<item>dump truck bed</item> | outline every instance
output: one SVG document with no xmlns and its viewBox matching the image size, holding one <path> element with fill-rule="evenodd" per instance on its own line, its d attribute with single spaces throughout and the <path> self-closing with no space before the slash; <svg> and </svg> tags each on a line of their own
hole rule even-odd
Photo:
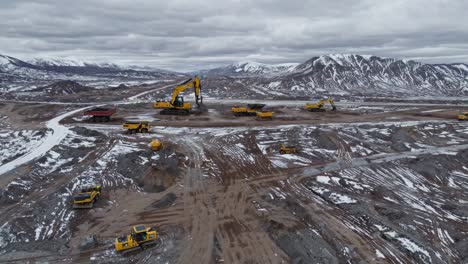
<svg viewBox="0 0 468 264">
<path fill-rule="evenodd" d="M 88 116 L 112 116 L 114 113 L 115 115 L 116 110 L 115 108 L 94 108 L 84 112 L 83 115 Z"/>
<path fill-rule="evenodd" d="M 258 110 L 262 109 L 265 105 L 266 104 L 247 104 L 247 107 L 254 110 Z"/>
</svg>

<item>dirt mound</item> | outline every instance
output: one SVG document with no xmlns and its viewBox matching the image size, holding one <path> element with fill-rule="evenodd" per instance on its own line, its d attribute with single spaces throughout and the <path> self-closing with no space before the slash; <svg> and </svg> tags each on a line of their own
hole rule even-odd
<svg viewBox="0 0 468 264">
<path fill-rule="evenodd" d="M 160 199 L 152 204 L 152 207 L 156 209 L 161 209 L 166 208 L 170 206 L 174 203 L 177 198 L 177 196 L 173 193 L 169 193 L 165 195 Z"/>
<path fill-rule="evenodd" d="M 94 88 L 86 86 L 84 86 L 74 81 L 66 80 L 61 80 L 63 81 L 59 81 L 47 86 L 41 87 L 32 90 L 30 91 L 37 92 L 42 92 L 47 93 L 53 95 L 63 95 L 74 94 L 84 92 L 88 92 L 94 90 Z"/>
<path fill-rule="evenodd" d="M 114 90 L 112 91 L 117 90 L 124 90 L 129 88 L 130 87 L 124 84 L 121 84 L 119 85 L 118 86 L 109 88 L 109 90 Z"/>
</svg>

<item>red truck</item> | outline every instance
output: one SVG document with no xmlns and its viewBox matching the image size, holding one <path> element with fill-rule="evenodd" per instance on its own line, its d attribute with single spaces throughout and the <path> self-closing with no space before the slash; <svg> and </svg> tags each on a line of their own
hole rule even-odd
<svg viewBox="0 0 468 264">
<path fill-rule="evenodd" d="M 107 108 L 97 107 L 99 108 L 94 108 L 84 112 L 83 115 L 88 116 L 92 116 L 92 121 L 95 122 L 106 122 L 110 121 L 111 117 L 116 111 L 116 109 L 114 108 Z"/>
</svg>

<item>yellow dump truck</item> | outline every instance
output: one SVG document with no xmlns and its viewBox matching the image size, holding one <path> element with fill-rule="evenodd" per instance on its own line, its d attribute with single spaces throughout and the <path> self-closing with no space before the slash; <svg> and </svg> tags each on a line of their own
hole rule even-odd
<svg viewBox="0 0 468 264">
<path fill-rule="evenodd" d="M 126 132 L 131 134 L 140 133 L 148 133 L 151 127 L 148 121 L 128 121 L 130 122 L 125 122 L 122 127 Z"/>
<path fill-rule="evenodd" d="M 273 114 L 275 113 L 271 112 L 263 112 L 257 111 L 256 115 L 256 119 L 259 120 L 272 120 L 273 118 Z"/>
<path fill-rule="evenodd" d="M 143 250 L 149 247 L 158 243 L 158 234 L 155 229 L 151 227 L 147 227 L 144 225 L 137 225 L 132 227 L 131 234 L 124 235 L 119 237 L 115 239 L 115 247 L 116 251 L 126 255 L 130 252 L 137 250 Z"/>
<path fill-rule="evenodd" d="M 163 147 L 163 145 L 161 141 L 159 140 L 152 140 L 150 144 L 150 146 L 151 150 L 156 151 L 158 151 L 162 149 Z"/>
<path fill-rule="evenodd" d="M 463 121 L 468 120 L 468 112 L 463 112 L 462 114 L 458 115 L 458 119 L 459 121 Z"/>
<path fill-rule="evenodd" d="M 280 148 L 280 154 L 292 154 L 297 153 L 297 150 L 295 146 L 291 146 L 281 145 Z"/>
<path fill-rule="evenodd" d="M 79 193 L 74 196 L 73 199 L 73 208 L 76 209 L 89 209 L 94 207 L 94 203 L 98 200 L 101 194 L 102 189 L 101 185 L 93 185 L 95 186 L 90 186 L 82 188 Z"/>
<path fill-rule="evenodd" d="M 247 106 L 235 106 L 231 108 L 231 112 L 235 115 L 234 116 L 240 117 L 241 116 L 255 116 L 257 115 L 257 111 L 259 111 L 266 105 L 264 104 L 247 104 Z"/>
</svg>

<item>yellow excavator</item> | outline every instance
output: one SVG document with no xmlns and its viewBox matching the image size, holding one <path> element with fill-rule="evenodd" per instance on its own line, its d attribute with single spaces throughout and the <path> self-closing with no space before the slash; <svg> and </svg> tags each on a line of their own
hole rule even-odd
<svg viewBox="0 0 468 264">
<path fill-rule="evenodd" d="M 326 112 L 325 105 L 327 102 L 331 105 L 332 109 L 332 111 L 336 111 L 337 109 L 334 103 L 334 100 L 332 99 L 323 99 L 318 102 L 319 103 L 311 104 L 306 104 L 304 107 L 304 109 L 312 112 Z"/>
<path fill-rule="evenodd" d="M 166 115 L 189 115 L 192 111 L 192 104 L 184 102 L 184 98 L 181 96 L 179 96 L 180 93 L 190 88 L 194 88 L 195 96 L 197 107 L 200 111 L 202 105 L 201 86 L 200 77 L 196 76 L 188 80 L 177 86 L 174 90 L 170 101 L 159 101 L 154 102 L 153 107 L 156 109 L 162 109 L 159 114 Z"/>
<path fill-rule="evenodd" d="M 139 250 L 143 250 L 149 247 L 158 243 L 158 234 L 155 229 L 151 227 L 147 227 L 144 225 L 137 225 L 132 228 L 131 234 L 121 236 L 115 239 L 115 247 L 116 251 L 121 253 L 125 255 L 133 251 Z"/>
</svg>

